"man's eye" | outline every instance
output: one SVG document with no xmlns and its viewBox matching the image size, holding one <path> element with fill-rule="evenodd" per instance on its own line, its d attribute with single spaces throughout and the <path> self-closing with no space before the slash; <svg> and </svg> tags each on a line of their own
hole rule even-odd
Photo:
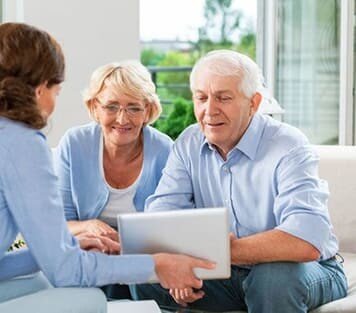
<svg viewBox="0 0 356 313">
<path fill-rule="evenodd" d="M 227 102 L 232 100 L 231 97 L 219 97 L 218 100 L 222 102 Z"/>
<path fill-rule="evenodd" d="M 195 98 L 199 101 L 201 101 L 202 102 L 207 100 L 207 97 L 203 96 L 196 96 Z"/>
</svg>

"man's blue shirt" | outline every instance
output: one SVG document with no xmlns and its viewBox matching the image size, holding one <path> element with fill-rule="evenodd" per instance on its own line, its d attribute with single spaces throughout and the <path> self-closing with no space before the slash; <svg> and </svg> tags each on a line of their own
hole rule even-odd
<svg viewBox="0 0 356 313">
<path fill-rule="evenodd" d="M 177 140 L 169 157 L 160 182 L 154 194 L 146 200 L 146 211 L 168 210 L 181 208 L 228 207 L 230 214 L 231 230 L 240 238 L 273 229 L 277 229 L 289 233 L 314 245 L 321 252 L 321 259 L 327 259 L 335 255 L 338 249 L 338 243 L 331 224 L 327 208 L 328 192 L 327 183 L 318 177 L 318 157 L 306 138 L 300 131 L 293 127 L 275 120 L 267 116 L 256 113 L 238 144 L 229 152 L 225 162 L 214 146 L 210 145 L 197 125 L 189 126 Z"/>
</svg>

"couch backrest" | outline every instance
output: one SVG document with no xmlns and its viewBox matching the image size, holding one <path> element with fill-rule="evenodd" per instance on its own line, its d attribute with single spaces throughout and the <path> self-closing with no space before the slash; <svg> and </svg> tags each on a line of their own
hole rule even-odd
<svg viewBox="0 0 356 313">
<path fill-rule="evenodd" d="M 356 253 L 356 146 L 315 146 L 320 158 L 319 173 L 320 177 L 328 181 L 330 192 L 330 196 L 328 204 L 332 222 L 339 240 L 340 246 L 340 251 L 352 252 Z"/>
</svg>

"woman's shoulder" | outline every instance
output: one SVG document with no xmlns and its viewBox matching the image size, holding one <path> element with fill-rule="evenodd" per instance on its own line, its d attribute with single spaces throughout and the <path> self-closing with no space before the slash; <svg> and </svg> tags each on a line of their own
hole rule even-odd
<svg viewBox="0 0 356 313">
<path fill-rule="evenodd" d="M 99 125 L 95 122 L 91 122 L 86 124 L 72 127 L 68 129 L 64 135 L 74 139 L 76 138 L 79 139 L 83 139 L 92 137 L 100 133 L 101 130 Z"/>
<path fill-rule="evenodd" d="M 159 146 L 163 146 L 168 148 L 170 149 L 171 148 L 173 144 L 173 140 L 167 135 L 154 128 L 148 125 L 144 127 L 144 143 L 147 144 L 152 145 L 155 147 Z"/>
<path fill-rule="evenodd" d="M 46 137 L 41 130 L 32 128 L 20 122 L 14 121 L 4 118 L 0 118 L 0 157 L 2 161 L 7 159 L 12 161 L 22 159 L 29 160 L 38 159 L 42 159 L 43 155 L 47 154 L 49 150 Z"/>
<path fill-rule="evenodd" d="M 165 134 L 150 126 L 144 126 L 144 157 L 146 162 L 150 162 L 152 166 L 156 166 L 157 162 L 163 166 L 165 164 L 169 154 L 173 145 L 173 142 L 171 138 Z"/>
<path fill-rule="evenodd" d="M 42 131 L 37 129 L 32 128 L 25 124 L 21 122 L 15 121 L 5 118 L 0 117 L 0 134 L 1 142 L 4 143 L 8 142 L 15 147 L 20 145 L 13 145 L 14 142 L 19 143 L 23 142 L 29 144 L 35 141 L 41 141 L 46 142 L 46 137 Z"/>
<path fill-rule="evenodd" d="M 101 131 L 100 127 L 97 123 L 93 122 L 86 124 L 69 128 L 63 136 L 63 138 L 66 138 L 67 140 L 74 141 L 90 140 L 92 138 L 100 137 L 100 133 Z"/>
</svg>

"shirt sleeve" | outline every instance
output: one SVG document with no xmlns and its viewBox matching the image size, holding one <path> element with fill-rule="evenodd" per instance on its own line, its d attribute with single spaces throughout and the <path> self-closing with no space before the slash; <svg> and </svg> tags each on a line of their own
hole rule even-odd
<svg viewBox="0 0 356 313">
<path fill-rule="evenodd" d="M 179 140 L 174 144 L 171 152 L 169 156 L 161 178 L 154 194 L 149 197 L 146 201 L 145 207 L 145 211 L 160 211 L 173 210 L 178 208 L 182 209 L 195 207 L 193 194 L 192 181 L 186 164 L 184 161 L 184 152 L 179 145 L 183 144 Z"/>
<path fill-rule="evenodd" d="M 6 269 L 6 271 L 2 270 L 0 272 L 0 281 L 10 279 L 17 276 L 21 276 L 31 274 L 40 270 L 35 260 L 30 252 L 27 248 L 23 248 L 18 250 L 11 252 L 6 253 L 4 257 L 0 261 L 0 269 Z"/>
<path fill-rule="evenodd" d="M 277 194 L 274 205 L 274 213 L 278 226 L 275 228 L 289 233 L 308 242 L 317 248 L 321 254 L 321 260 L 326 253 L 327 256 L 331 241 L 336 243 L 336 240 L 331 240 L 334 236 L 327 206 L 328 195 L 329 195 L 327 182 L 318 178 L 318 166 L 319 158 L 309 145 L 292 149 L 286 156 L 282 158 L 277 168 L 276 177 Z"/>
<path fill-rule="evenodd" d="M 2 176 L 5 182 L 4 193 L 8 208 L 35 261 L 54 286 L 98 286 L 116 283 L 140 283 L 145 282 L 154 274 L 154 262 L 152 256 L 146 255 L 112 256 L 96 252 L 88 252 L 81 250 L 78 241 L 69 233 L 64 215 L 62 203 L 57 188 L 57 179 L 54 173 L 51 160 L 51 154 L 44 139 L 39 135 L 28 138 L 22 138 L 11 149 L 7 164 Z"/>
<path fill-rule="evenodd" d="M 59 144 L 53 151 L 53 163 L 55 172 L 58 178 L 57 182 L 59 191 L 63 202 L 65 216 L 67 220 L 77 220 L 79 219 L 77 210 L 72 198 L 71 175 L 70 161 L 69 154 L 70 146 L 69 141 L 66 134 L 61 140 Z"/>
</svg>

